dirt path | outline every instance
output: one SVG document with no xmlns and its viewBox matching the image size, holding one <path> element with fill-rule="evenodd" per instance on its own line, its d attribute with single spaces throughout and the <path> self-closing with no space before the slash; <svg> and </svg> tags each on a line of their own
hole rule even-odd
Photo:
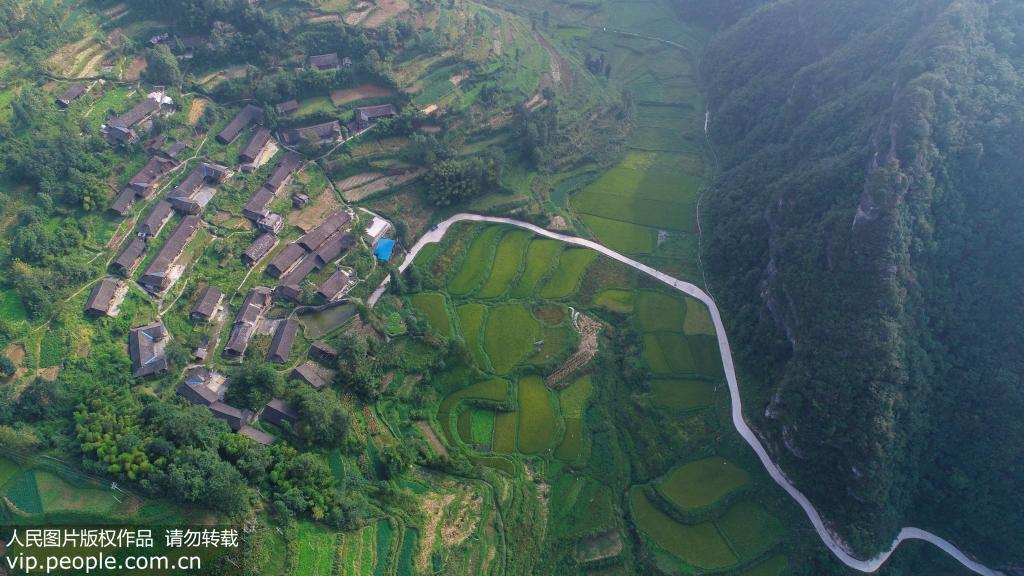
<svg viewBox="0 0 1024 576">
<path fill-rule="evenodd" d="M 561 366 L 544 380 L 549 387 L 554 387 L 565 378 L 584 366 L 595 356 L 598 350 L 598 334 L 601 328 L 600 322 L 573 310 L 573 323 L 580 336 L 580 341 L 577 351 Z"/>
<path fill-rule="evenodd" d="M 430 425 L 427 421 L 419 420 L 416 424 L 434 450 L 440 455 L 446 457 L 449 455 L 447 449 L 440 441 Z"/>
</svg>

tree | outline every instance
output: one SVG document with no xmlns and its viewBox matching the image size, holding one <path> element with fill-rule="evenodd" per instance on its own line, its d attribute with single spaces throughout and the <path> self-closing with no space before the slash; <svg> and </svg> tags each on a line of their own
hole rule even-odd
<svg viewBox="0 0 1024 576">
<path fill-rule="evenodd" d="M 255 410 L 264 405 L 276 394 L 282 383 L 282 378 L 269 363 L 257 360 L 248 360 L 243 366 L 241 372 L 228 391 L 229 399 L 231 403 Z"/>
<path fill-rule="evenodd" d="M 147 66 L 144 73 L 146 80 L 154 84 L 169 86 L 178 86 L 182 80 L 182 74 L 179 68 L 177 60 L 168 46 L 161 44 L 153 48 L 147 50 L 145 56 Z"/>
<path fill-rule="evenodd" d="M 302 386 L 295 392 L 295 399 L 300 416 L 299 432 L 311 445 L 320 446 L 336 446 L 343 441 L 348 431 L 350 420 L 349 415 L 333 390 L 314 390 L 308 387 Z"/>
<path fill-rule="evenodd" d="M 0 380 L 5 380 L 16 374 L 16 367 L 12 360 L 5 355 L 0 355 Z"/>
</svg>

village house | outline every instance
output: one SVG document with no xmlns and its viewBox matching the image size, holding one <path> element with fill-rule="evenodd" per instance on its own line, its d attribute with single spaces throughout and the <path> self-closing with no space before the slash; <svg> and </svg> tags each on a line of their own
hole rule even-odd
<svg viewBox="0 0 1024 576">
<path fill-rule="evenodd" d="M 132 109 L 122 115 L 111 118 L 101 128 L 101 133 L 109 144 L 131 144 L 139 140 L 138 131 L 148 130 L 149 122 L 163 107 L 163 95 L 156 94 L 156 98 L 149 97 L 135 105 Z"/>
<path fill-rule="evenodd" d="M 223 292 L 218 288 L 211 286 L 207 286 L 200 294 L 191 312 L 192 319 L 202 322 L 209 322 L 220 308 L 224 298 Z"/>
<path fill-rule="evenodd" d="M 67 108 L 74 101 L 86 93 L 87 89 L 83 84 L 76 83 L 67 88 L 61 95 L 56 98 L 56 103 L 63 108 Z"/>
<path fill-rule="evenodd" d="M 280 214 L 274 213 L 270 213 L 259 219 L 256 223 L 258 228 L 263 232 L 277 234 L 283 230 L 284 226 L 284 219 Z"/>
<path fill-rule="evenodd" d="M 201 222 L 199 216 L 190 215 L 185 217 L 164 244 L 145 270 L 139 281 L 146 289 L 154 293 L 161 293 L 168 289 L 177 279 L 182 270 L 175 264 L 198 229 Z"/>
<path fill-rule="evenodd" d="M 263 158 L 264 155 L 269 148 L 271 133 L 269 129 L 262 127 L 256 130 L 245 147 L 240 154 L 240 160 L 243 172 L 249 172 L 253 171 Z"/>
<path fill-rule="evenodd" d="M 268 288 L 260 286 L 251 288 L 242 304 L 237 315 L 229 338 L 224 350 L 225 357 L 236 359 L 243 357 L 251 338 L 255 332 L 257 324 L 272 301 L 272 291 Z"/>
<path fill-rule="evenodd" d="M 308 56 L 308 63 L 310 67 L 319 70 L 324 70 L 335 69 L 339 67 L 340 61 L 339 57 L 337 53 L 330 53 L 326 54 Z"/>
<path fill-rule="evenodd" d="M 94 286 L 85 305 L 85 312 L 92 315 L 116 317 L 119 311 L 119 307 L 128 291 L 128 285 L 114 277 L 104 277 Z"/>
<path fill-rule="evenodd" d="M 177 387 L 176 392 L 190 402 L 194 404 L 208 406 L 223 399 L 227 387 L 225 378 L 221 375 L 211 372 L 207 367 L 191 367 L 186 373 L 184 381 Z"/>
<path fill-rule="evenodd" d="M 288 362 L 298 329 L 298 322 L 293 319 L 289 318 L 278 323 L 268 351 L 267 358 L 269 362 L 281 364 Z"/>
<path fill-rule="evenodd" d="M 373 217 L 366 229 L 365 234 L 371 246 L 372 245 L 385 236 L 392 228 L 391 222 L 377 215 L 373 215 Z"/>
<path fill-rule="evenodd" d="M 165 351 L 169 335 L 163 324 L 158 321 L 148 325 L 132 329 L 129 333 L 129 353 L 132 363 L 133 377 L 144 377 L 168 370 L 169 367 Z"/>
<path fill-rule="evenodd" d="M 275 107 L 279 115 L 286 116 L 290 116 L 296 113 L 299 109 L 299 105 L 297 101 L 293 99 L 277 104 Z"/>
<path fill-rule="evenodd" d="M 399 113 L 393 104 L 383 104 L 374 106 L 360 107 L 355 110 L 355 121 L 357 128 L 361 130 L 367 128 L 381 119 L 395 116 Z"/>
<path fill-rule="evenodd" d="M 299 302 L 302 298 L 302 283 L 308 275 L 322 268 L 340 256 L 354 245 L 355 239 L 353 235 L 347 232 L 340 232 L 330 237 L 314 252 L 308 255 L 290 271 L 281 278 L 281 284 L 275 288 L 275 296 Z"/>
<path fill-rule="evenodd" d="M 344 270 L 338 269 L 335 273 L 322 283 L 315 293 L 327 302 L 332 302 L 342 297 L 351 288 L 353 281 L 350 274 Z"/>
<path fill-rule="evenodd" d="M 143 258 L 147 249 L 146 238 L 143 236 L 135 236 L 128 245 L 114 261 L 113 266 L 115 271 L 125 277 L 131 276 Z"/>
<path fill-rule="evenodd" d="M 273 250 L 274 247 L 278 244 L 278 240 L 277 236 L 271 233 L 264 233 L 255 239 L 253 243 L 247 248 L 241 256 L 241 261 L 247 266 L 251 268 Z"/>
<path fill-rule="evenodd" d="M 173 213 L 173 207 L 167 200 L 160 200 L 147 216 L 139 227 L 139 232 L 146 237 L 151 238 L 157 236 L 171 217 Z"/>
<path fill-rule="evenodd" d="M 305 253 L 302 247 L 294 243 L 289 243 L 283 250 L 276 255 L 266 269 L 267 274 L 275 278 L 280 278 L 294 268 L 297 263 L 302 259 Z"/>
<path fill-rule="evenodd" d="M 293 427 L 298 423 L 300 416 L 298 409 L 294 406 L 283 401 L 277 398 L 273 398 L 264 407 L 260 415 L 261 421 L 286 429 Z"/>
<path fill-rule="evenodd" d="M 308 251 L 312 252 L 318 248 L 330 237 L 339 231 L 352 220 L 352 214 L 345 210 L 339 210 L 331 215 L 315 228 L 298 239 L 296 243 Z"/>
<path fill-rule="evenodd" d="M 333 376 L 333 371 L 321 367 L 311 361 L 307 361 L 293 370 L 288 378 L 294 380 L 298 380 L 307 384 L 317 390 L 321 389 L 328 385 Z"/>
<path fill-rule="evenodd" d="M 129 213 L 138 198 L 147 199 L 153 196 L 159 186 L 161 180 L 170 170 L 176 166 L 176 162 L 159 156 L 153 156 L 139 172 L 129 180 L 128 184 L 123 188 L 109 208 L 111 212 L 123 217 Z"/>
<path fill-rule="evenodd" d="M 337 350 L 322 340 L 317 340 L 312 343 L 309 352 L 310 357 L 325 365 L 332 366 L 336 364 L 339 354 Z"/>
<path fill-rule="evenodd" d="M 244 107 L 216 136 L 216 140 L 222 144 L 226 145 L 232 143 L 250 124 L 261 122 L 263 117 L 263 110 L 255 105 L 249 104 Z"/>
<path fill-rule="evenodd" d="M 230 176 L 231 171 L 222 165 L 211 163 L 201 163 L 181 182 L 168 194 L 168 199 L 174 208 L 184 213 L 193 215 L 202 213 L 206 206 L 217 192 L 216 185 L 220 184 Z"/>
<path fill-rule="evenodd" d="M 281 134 L 282 139 L 288 146 L 296 146 L 306 142 L 321 145 L 336 142 L 340 139 L 342 133 L 340 123 L 336 120 L 310 126 L 285 130 Z"/>
<path fill-rule="evenodd" d="M 292 152 L 287 152 L 280 160 L 264 184 L 253 194 L 242 209 L 243 215 L 256 222 L 268 215 L 270 205 L 279 191 L 290 179 L 301 163 L 301 156 Z"/>
<path fill-rule="evenodd" d="M 253 421 L 253 415 L 251 411 L 237 408 L 224 403 L 220 401 L 211 404 L 209 407 L 214 417 L 225 421 L 233 431 L 237 432 Z"/>
<path fill-rule="evenodd" d="M 300 209 L 304 207 L 308 204 L 310 199 L 308 195 L 304 193 L 299 192 L 292 195 L 292 206 L 296 209 Z"/>
</svg>

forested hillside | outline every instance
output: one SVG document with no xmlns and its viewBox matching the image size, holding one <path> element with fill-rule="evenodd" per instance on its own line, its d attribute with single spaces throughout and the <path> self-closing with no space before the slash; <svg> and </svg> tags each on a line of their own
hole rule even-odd
<svg viewBox="0 0 1024 576">
<path fill-rule="evenodd" d="M 711 114 L 710 132 L 721 167 L 717 181 L 705 199 L 705 256 L 711 290 L 723 306 L 748 395 L 748 416 L 770 440 L 776 454 L 854 549 L 867 556 L 887 546 L 899 526 L 911 524 L 934 530 L 985 561 L 1004 568 L 1022 560 L 1024 492 L 1022 363 L 1024 203 L 1022 189 L 1024 140 L 1024 5 L 1015 1 L 885 0 L 799 0 L 787 2 L 733 3 L 702 13 L 723 25 L 701 65 Z M 685 3 L 691 13 L 702 14 L 699 3 Z"/>
</svg>

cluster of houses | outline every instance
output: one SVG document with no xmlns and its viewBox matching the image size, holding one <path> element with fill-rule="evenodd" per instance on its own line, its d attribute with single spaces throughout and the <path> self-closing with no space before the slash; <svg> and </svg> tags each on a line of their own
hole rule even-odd
<svg viewBox="0 0 1024 576">
<path fill-rule="evenodd" d="M 101 128 L 101 134 L 107 142 L 113 145 L 129 145 L 138 141 L 141 133 L 147 132 L 151 126 L 153 118 L 162 114 L 167 114 L 173 111 L 173 101 L 162 92 L 153 92 L 124 114 L 109 118 Z"/>
</svg>

